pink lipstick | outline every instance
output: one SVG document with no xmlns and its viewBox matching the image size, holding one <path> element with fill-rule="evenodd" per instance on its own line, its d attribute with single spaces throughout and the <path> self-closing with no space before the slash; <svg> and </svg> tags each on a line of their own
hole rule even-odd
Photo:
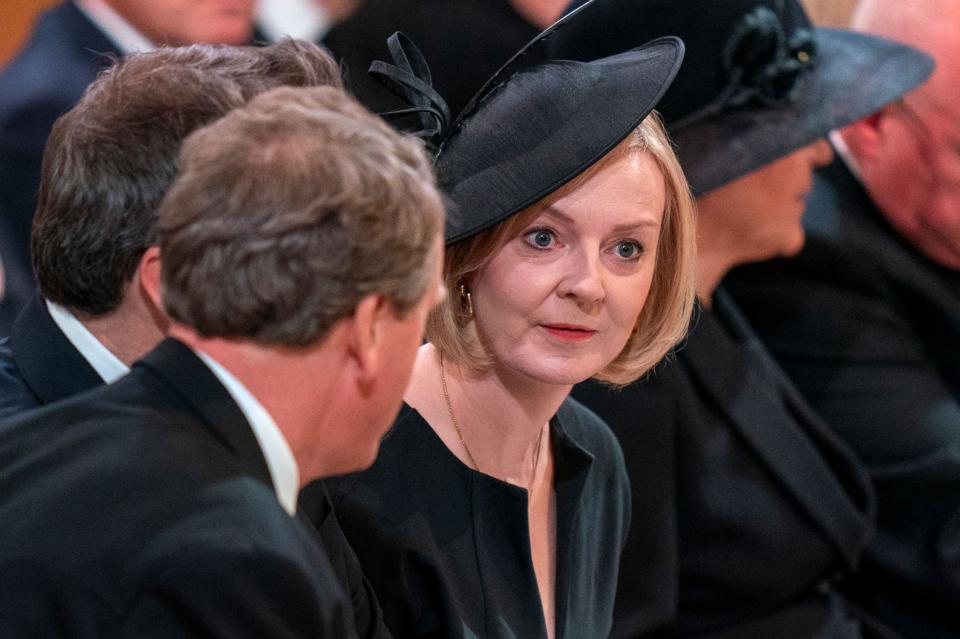
<svg viewBox="0 0 960 639">
<path fill-rule="evenodd" d="M 542 325 L 545 330 L 552 336 L 560 340 L 570 342 L 579 342 L 587 340 L 597 334 L 596 330 L 581 326 L 566 324 L 552 324 L 548 325 Z"/>
</svg>

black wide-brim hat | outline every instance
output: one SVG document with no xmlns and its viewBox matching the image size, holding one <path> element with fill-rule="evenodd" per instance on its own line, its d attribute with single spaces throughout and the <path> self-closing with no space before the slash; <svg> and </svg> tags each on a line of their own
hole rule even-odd
<svg viewBox="0 0 960 639">
<path fill-rule="evenodd" d="M 545 44 L 558 33 L 589 17 L 601 0 L 592 0 L 559 20 L 522 49 L 488 80 L 451 125 L 442 98 L 431 89 L 428 65 L 410 41 L 398 33 L 388 42 L 395 64 L 373 62 L 370 72 L 412 105 L 392 115 L 420 114 L 423 129 L 418 133 L 432 144 L 439 186 L 454 203 L 446 218 L 446 243 L 454 244 L 509 218 L 552 193 L 591 166 L 626 138 L 654 108 L 678 72 L 685 48 L 678 38 L 663 37 L 600 59 L 585 61 L 560 60 L 547 56 Z"/>
<path fill-rule="evenodd" d="M 658 108 L 678 149 L 682 166 L 697 196 L 718 188 L 877 110 L 923 82 L 933 70 L 933 60 L 921 51 L 877 37 L 842 30 L 813 27 L 797 0 L 609 0 L 550 40 L 549 55 L 587 60 L 609 56 L 665 32 L 679 36 L 686 44 L 686 62 Z"/>
</svg>

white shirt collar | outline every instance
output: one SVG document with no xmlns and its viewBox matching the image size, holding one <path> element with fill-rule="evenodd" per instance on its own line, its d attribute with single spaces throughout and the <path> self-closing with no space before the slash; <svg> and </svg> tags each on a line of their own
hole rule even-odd
<svg viewBox="0 0 960 639">
<path fill-rule="evenodd" d="M 849 147 L 842 136 L 839 130 L 834 130 L 829 132 L 829 139 L 837 154 L 846 165 L 855 178 L 862 184 L 863 183 L 862 174 L 859 166 Z"/>
<path fill-rule="evenodd" d="M 126 20 L 103 0 L 74 0 L 77 7 L 89 19 L 114 43 L 123 54 L 128 54 L 136 51 L 147 52 L 154 50 L 156 46 L 145 36 Z"/>
<path fill-rule="evenodd" d="M 287 36 L 310 41 L 318 41 L 329 29 L 331 25 L 330 20 L 322 5 L 314 0 L 260 0 L 257 9 L 257 25 L 271 42 L 276 42 Z"/>
<path fill-rule="evenodd" d="M 45 299 L 47 308 L 53 321 L 63 333 L 67 339 L 103 380 L 108 384 L 112 383 L 129 372 L 129 368 L 97 339 L 68 309 Z"/>
<path fill-rule="evenodd" d="M 268 467 L 278 500 L 285 510 L 292 516 L 296 514 L 299 483 L 299 469 L 288 443 L 274 420 L 268 412 L 249 390 L 229 371 L 206 353 L 195 351 L 197 355 L 214 373 L 237 404 L 250 425 L 261 449 Z"/>
</svg>

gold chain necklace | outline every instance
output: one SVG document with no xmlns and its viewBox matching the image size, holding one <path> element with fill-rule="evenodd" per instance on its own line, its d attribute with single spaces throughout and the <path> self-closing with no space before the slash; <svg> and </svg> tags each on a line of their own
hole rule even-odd
<svg viewBox="0 0 960 639">
<path fill-rule="evenodd" d="M 449 395 L 445 373 L 444 359 L 443 352 L 440 350 L 440 367 L 442 391 L 449 416 L 457 434 L 460 442 L 474 470 L 481 472 L 474 456 L 467 445 L 458 421 L 454 412 Z M 543 435 L 542 430 L 539 436 L 534 457 L 531 482 L 527 489 L 528 493 L 532 494 L 534 484 L 536 480 L 536 476 L 542 447 Z"/>
</svg>

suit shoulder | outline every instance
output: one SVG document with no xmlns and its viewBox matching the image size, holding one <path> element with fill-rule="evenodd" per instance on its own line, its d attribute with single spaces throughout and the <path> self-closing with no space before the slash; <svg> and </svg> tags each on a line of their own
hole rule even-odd
<svg viewBox="0 0 960 639">
<path fill-rule="evenodd" d="M 185 503 L 180 515 L 147 544 L 139 564 L 133 567 L 137 577 L 131 585 L 129 602 L 121 619 L 130 636 L 140 636 L 141 624 L 172 624 L 163 632 L 144 627 L 147 636 L 178 636 L 181 632 L 177 610 L 193 610 L 208 627 L 219 627 L 218 636 L 252 637 L 285 635 L 293 628 L 306 629 L 321 636 L 344 636 L 349 610 L 348 601 L 328 557 L 309 531 L 283 510 L 271 488 L 251 477 L 238 477 L 206 485 Z M 253 611 L 238 618 L 235 611 L 248 608 Z"/>
<path fill-rule="evenodd" d="M 682 355 L 682 350 L 672 352 L 639 380 L 621 388 L 613 388 L 593 380 L 578 384 L 573 391 L 573 396 L 588 407 L 603 419 L 620 439 L 652 421 L 664 422 L 677 412 L 676 408 L 693 392 L 690 383 L 679 360 Z"/>
</svg>

